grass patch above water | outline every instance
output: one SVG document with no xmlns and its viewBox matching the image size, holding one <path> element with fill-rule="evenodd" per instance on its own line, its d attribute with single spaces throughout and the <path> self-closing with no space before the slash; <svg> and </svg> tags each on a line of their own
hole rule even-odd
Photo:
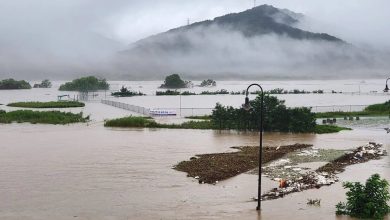
<svg viewBox="0 0 390 220">
<path fill-rule="evenodd" d="M 34 124 L 68 124 L 72 123 L 85 122 L 89 120 L 89 117 L 83 117 L 82 113 L 75 114 L 75 113 L 55 111 L 43 111 L 21 110 L 8 112 L 0 111 L 0 123 L 10 123 L 15 122 L 19 123 L 28 122 Z"/>
<path fill-rule="evenodd" d="M 84 103 L 76 101 L 52 101 L 50 102 L 21 102 L 11 103 L 6 106 L 14 107 L 31 108 L 65 108 L 80 107 L 84 107 L 85 105 Z"/>
<path fill-rule="evenodd" d="M 345 130 L 353 130 L 350 128 L 342 127 L 334 125 L 316 125 L 315 129 L 315 133 L 318 134 L 335 133 Z"/>
<path fill-rule="evenodd" d="M 127 116 L 129 117 L 127 117 L 109 120 L 105 121 L 104 126 L 107 127 L 116 127 L 129 128 L 133 127 L 137 128 L 141 127 L 146 128 L 161 128 L 182 129 L 212 129 L 214 128 L 211 122 L 209 121 L 192 121 L 184 122 L 181 124 L 163 124 L 155 122 L 152 118 L 148 117 Z"/>
</svg>

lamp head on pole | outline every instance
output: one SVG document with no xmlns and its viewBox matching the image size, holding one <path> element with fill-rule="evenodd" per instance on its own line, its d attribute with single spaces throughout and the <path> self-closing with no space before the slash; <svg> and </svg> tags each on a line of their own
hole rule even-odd
<svg viewBox="0 0 390 220">
<path fill-rule="evenodd" d="M 386 86 L 384 90 L 384 92 L 389 92 L 389 88 L 387 83 Z"/>
<path fill-rule="evenodd" d="M 245 102 L 242 106 L 243 109 L 247 111 L 249 111 L 252 107 L 250 104 L 249 99 L 248 95 L 247 97 L 246 95 Z"/>
</svg>

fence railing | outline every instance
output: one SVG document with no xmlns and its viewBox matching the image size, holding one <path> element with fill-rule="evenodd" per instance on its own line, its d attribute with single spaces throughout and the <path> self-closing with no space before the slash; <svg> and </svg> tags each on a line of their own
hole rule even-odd
<svg viewBox="0 0 390 220">
<path fill-rule="evenodd" d="M 115 107 L 127 110 L 141 114 L 146 115 L 148 116 L 150 112 L 150 109 L 139 106 L 129 104 L 115 101 L 107 100 L 101 100 L 101 103 Z"/>
</svg>

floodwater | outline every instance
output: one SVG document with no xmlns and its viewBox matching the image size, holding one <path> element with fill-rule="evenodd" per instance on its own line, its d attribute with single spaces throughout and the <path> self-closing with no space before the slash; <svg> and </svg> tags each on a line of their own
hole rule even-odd
<svg viewBox="0 0 390 220">
<path fill-rule="evenodd" d="M 81 110 L 92 115 L 93 122 L 86 124 L 77 124 L 64 126 L 21 124 L 0 125 L 0 219 L 239 219 L 336 219 L 334 205 L 345 199 L 345 192 L 340 183 L 330 186 L 289 195 L 282 199 L 263 202 L 260 215 L 255 209 L 257 203 L 250 200 L 257 195 L 257 175 L 244 174 L 221 182 L 216 185 L 198 184 L 196 180 L 186 177 L 186 174 L 172 169 L 173 165 L 196 154 L 232 151 L 231 146 L 254 145 L 258 144 L 258 134 L 253 133 L 222 132 L 206 130 L 134 129 L 118 129 L 104 128 L 102 120 L 106 118 L 114 118 L 129 114 L 129 112 L 91 101 Z M 372 141 L 385 143 L 386 150 L 390 151 L 390 136 L 382 128 L 390 126 L 390 120 L 386 117 L 379 119 L 364 119 L 355 123 L 340 121 L 340 123 L 349 123 L 355 130 L 325 135 L 265 133 L 265 145 L 280 145 L 298 143 L 312 144 L 321 148 L 350 149 Z M 378 173 L 383 177 L 390 181 L 390 161 L 388 156 L 382 159 L 348 167 L 340 176 L 341 181 L 363 181 L 373 174 Z M 57 94 L 53 88 L 48 90 L 12 91 L 0 92 L 0 103 L 6 104 L 11 101 L 36 100 L 55 100 Z M 321 207 L 306 206 L 308 198 L 321 198 Z M 263 192 L 278 185 L 265 178 L 263 178 Z M 2 109 L 11 109 L 0 105 Z M 74 109 L 70 111 L 81 111 Z"/>
</svg>

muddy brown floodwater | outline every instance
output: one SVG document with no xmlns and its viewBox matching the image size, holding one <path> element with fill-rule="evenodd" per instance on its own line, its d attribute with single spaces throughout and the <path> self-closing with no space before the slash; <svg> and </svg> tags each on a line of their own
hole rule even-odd
<svg viewBox="0 0 390 220">
<path fill-rule="evenodd" d="M 96 102 L 90 102 L 83 108 L 66 110 L 91 114 L 92 122 L 88 124 L 79 124 L 63 126 L 20 124 L 0 125 L 0 219 L 60 219 L 195 219 L 335 219 L 335 204 L 345 199 L 345 192 L 341 185 L 343 181 L 363 181 L 375 172 L 390 180 L 390 167 L 389 156 L 382 159 L 347 167 L 346 172 L 339 174 L 341 182 L 331 186 L 289 195 L 281 199 L 263 202 L 260 215 L 255 209 L 256 204 L 251 198 L 257 196 L 257 175 L 242 174 L 214 185 L 200 184 L 195 179 L 186 177 L 186 173 L 177 171 L 171 168 L 177 163 L 198 154 L 231 152 L 233 146 L 249 146 L 258 144 L 258 133 L 244 133 L 192 130 L 147 129 L 111 129 L 103 127 L 103 119 L 122 117 L 132 113 Z M 347 81 L 304 81 L 262 82 L 265 89 L 282 88 L 291 90 L 297 88 L 311 91 L 317 89 L 356 92 L 361 84 L 362 94 L 285 95 L 278 96 L 286 101 L 287 106 L 343 105 L 364 105 L 386 101 L 390 96 L 383 94 L 369 94 L 371 90 L 382 90 L 384 80 L 367 80 L 366 84 L 359 80 Z M 352 131 L 344 131 L 337 134 L 316 135 L 312 134 L 289 134 L 265 133 L 265 146 L 275 146 L 299 143 L 311 144 L 315 147 L 329 149 L 352 149 L 371 141 L 384 143 L 386 149 L 390 152 L 390 134 L 386 134 L 382 125 L 358 126 Z M 122 101 L 147 107 L 214 107 L 216 102 L 237 106 L 243 102 L 243 96 L 225 96 L 220 96 L 162 97 L 150 96 L 118 99 Z M 52 101 L 57 99 L 57 95 L 69 94 L 72 98 L 78 94 L 58 91 L 58 87 L 62 82 L 53 82 L 53 89 L 14 90 L 0 91 L 0 104 L 19 101 Z M 124 85 L 148 94 L 154 94 L 160 82 L 110 82 L 114 91 Z M 242 91 L 251 82 L 219 82 L 215 90 L 224 88 L 230 91 Z M 279 184 L 264 177 L 262 191 L 266 192 Z M 321 207 L 306 206 L 308 199 L 321 199 Z M 203 88 L 196 87 L 190 91 L 201 92 Z M 381 124 L 386 123 L 389 128 L 390 121 L 386 117 Z M 16 109 L 1 105 L 1 109 L 9 110 Z M 98 98 L 106 98 L 107 94 L 101 93 Z"/>
<path fill-rule="evenodd" d="M 0 125 L 0 219 L 160 219 L 335 219 L 334 206 L 337 202 L 345 199 L 343 190 L 340 183 L 331 186 L 290 195 L 282 199 L 264 202 L 260 216 L 255 210 L 256 203 L 250 200 L 257 195 L 257 175 L 243 174 L 221 182 L 216 185 L 198 184 L 196 180 L 186 177 L 185 173 L 174 170 L 172 166 L 197 154 L 224 152 L 230 152 L 232 146 L 255 145 L 259 139 L 257 133 L 243 133 L 189 130 L 145 129 L 106 129 L 100 122 L 88 126 L 79 124 L 67 126 L 19 124 Z M 272 133 L 265 135 L 265 143 L 271 145 L 301 143 L 311 144 L 318 147 L 345 149 L 358 146 L 369 141 L 383 142 L 389 151 L 390 139 L 381 129 L 357 129 L 336 134 L 318 135 L 293 135 Z M 363 181 L 375 172 L 390 180 L 389 156 L 383 159 L 349 167 L 340 177 L 341 181 Z M 321 198 L 321 207 L 306 206 L 307 198 Z M 264 178 L 263 192 L 273 188 L 277 183 Z"/>
</svg>

